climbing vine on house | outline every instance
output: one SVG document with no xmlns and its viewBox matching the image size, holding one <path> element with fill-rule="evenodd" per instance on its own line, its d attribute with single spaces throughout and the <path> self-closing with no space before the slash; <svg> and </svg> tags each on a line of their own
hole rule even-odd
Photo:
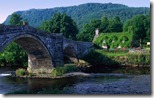
<svg viewBox="0 0 154 98">
<path fill-rule="evenodd" d="M 130 48 L 132 45 L 133 37 L 133 33 L 126 32 L 122 32 L 120 33 L 101 33 L 98 38 L 94 41 L 93 42 L 93 43 L 98 45 L 102 47 L 103 46 L 109 45 L 111 49 L 112 48 Z"/>
</svg>

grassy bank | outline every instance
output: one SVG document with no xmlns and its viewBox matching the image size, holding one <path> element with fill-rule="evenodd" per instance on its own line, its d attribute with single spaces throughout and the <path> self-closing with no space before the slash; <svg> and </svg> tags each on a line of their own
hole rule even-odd
<svg viewBox="0 0 154 98">
<path fill-rule="evenodd" d="M 96 50 L 91 50 L 83 59 L 89 63 L 93 65 L 100 65 L 109 66 L 124 65 L 129 66 L 127 65 L 131 66 L 135 66 L 150 65 L 150 53 L 148 52 L 138 52 L 130 53 L 127 51 L 112 51 Z"/>
<path fill-rule="evenodd" d="M 104 72 L 106 73 L 115 72 L 115 70 L 119 70 L 119 69 L 123 68 L 123 70 L 125 70 L 130 69 L 130 71 L 132 66 L 132 68 L 137 67 L 150 67 L 150 53 L 148 52 L 141 52 L 137 53 L 139 52 L 130 53 L 127 51 L 121 51 L 117 50 L 119 51 L 98 50 L 91 50 L 83 59 L 91 65 L 91 67 L 89 68 L 84 68 L 84 71 L 89 72 Z M 128 73 L 126 72 L 122 71 L 125 73 Z M 132 72 L 127 72 L 130 73 Z M 146 71 L 145 73 L 147 73 Z M 125 67 L 127 68 L 124 68 Z"/>
</svg>

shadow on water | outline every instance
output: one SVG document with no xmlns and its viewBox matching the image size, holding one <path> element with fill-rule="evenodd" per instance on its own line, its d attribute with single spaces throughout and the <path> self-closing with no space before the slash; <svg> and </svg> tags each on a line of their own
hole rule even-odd
<svg viewBox="0 0 154 98">
<path fill-rule="evenodd" d="M 0 90 L 1 91 L 6 94 L 6 93 L 13 94 L 36 94 L 41 91 L 41 94 L 43 90 L 44 92 L 42 93 L 49 93 L 47 94 L 56 93 L 66 93 L 64 92 L 60 92 L 62 91 L 66 88 L 69 88 L 76 84 L 84 82 L 88 82 L 95 83 L 104 82 L 115 81 L 122 78 L 128 78 L 127 76 L 123 76 L 107 75 L 102 75 L 104 76 L 97 75 L 99 76 L 91 77 L 81 77 L 83 76 L 77 77 L 73 77 L 58 79 L 38 79 L 22 78 L 16 78 L 9 76 L 0 78 L 0 85 L 3 85 L 3 90 L 4 91 Z M 52 90 L 54 91 L 51 91 Z"/>
<path fill-rule="evenodd" d="M 17 92 L 15 91 L 17 89 L 18 92 L 19 91 L 18 88 L 23 88 L 20 90 L 25 90 L 31 92 L 36 93 L 41 90 L 44 89 L 50 89 L 48 88 L 57 89 L 64 89 L 62 88 L 70 86 L 78 82 L 79 81 L 76 77 L 72 78 L 56 79 L 38 79 L 22 78 L 16 78 L 9 76 L 1 78 L 0 79 L 0 83 L 1 81 L 0 85 L 6 86 L 4 85 L 9 85 L 11 89 L 13 87 L 14 89 L 16 89 L 12 91 L 9 90 L 9 92 L 7 92 L 8 90 L 7 91 L 6 89 L 6 93 L 10 93 Z"/>
</svg>

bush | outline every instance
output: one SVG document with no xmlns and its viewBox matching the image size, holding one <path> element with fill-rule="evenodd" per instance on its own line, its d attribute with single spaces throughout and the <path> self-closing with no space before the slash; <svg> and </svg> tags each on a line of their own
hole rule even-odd
<svg viewBox="0 0 154 98">
<path fill-rule="evenodd" d="M 130 64 L 135 65 L 150 65 L 150 54 L 140 53 L 132 53 L 127 55 L 128 57 L 128 62 L 130 66 Z"/>
<path fill-rule="evenodd" d="M 51 73 L 52 76 L 61 76 L 65 74 L 66 73 L 79 71 L 79 70 L 76 66 L 72 65 L 66 65 L 68 66 L 54 68 L 52 72 Z"/>
<path fill-rule="evenodd" d="M 23 69 L 24 68 L 20 68 L 16 70 L 16 75 L 19 76 L 23 76 L 27 74 L 27 70 Z"/>
</svg>

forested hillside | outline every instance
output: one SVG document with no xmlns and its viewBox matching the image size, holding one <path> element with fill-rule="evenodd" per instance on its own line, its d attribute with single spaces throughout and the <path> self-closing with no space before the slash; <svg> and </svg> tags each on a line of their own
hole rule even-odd
<svg viewBox="0 0 154 98">
<path fill-rule="evenodd" d="M 61 13 L 65 13 L 70 16 L 71 16 L 73 20 L 77 23 L 78 29 L 79 27 L 80 31 L 83 25 L 83 24 L 88 23 L 90 20 L 95 19 L 99 19 L 103 16 L 105 16 L 109 18 L 115 17 L 116 16 L 120 17 L 121 21 L 124 22 L 128 19 L 132 18 L 134 15 L 141 14 L 145 14 L 150 13 L 150 8 L 142 8 L 144 7 L 138 8 L 130 7 L 123 5 L 119 4 L 105 3 L 107 4 L 93 3 L 86 3 L 88 4 L 77 5 L 79 6 L 63 7 L 54 8 L 44 9 L 32 9 L 25 11 L 17 11 L 16 13 L 21 15 L 22 16 L 24 20 L 28 21 L 29 25 L 36 27 L 39 27 L 44 20 L 49 20 L 54 14 L 59 12 Z M 8 17 L 4 23 L 7 25 L 10 18 L 10 16 L 8 16 Z"/>
</svg>

